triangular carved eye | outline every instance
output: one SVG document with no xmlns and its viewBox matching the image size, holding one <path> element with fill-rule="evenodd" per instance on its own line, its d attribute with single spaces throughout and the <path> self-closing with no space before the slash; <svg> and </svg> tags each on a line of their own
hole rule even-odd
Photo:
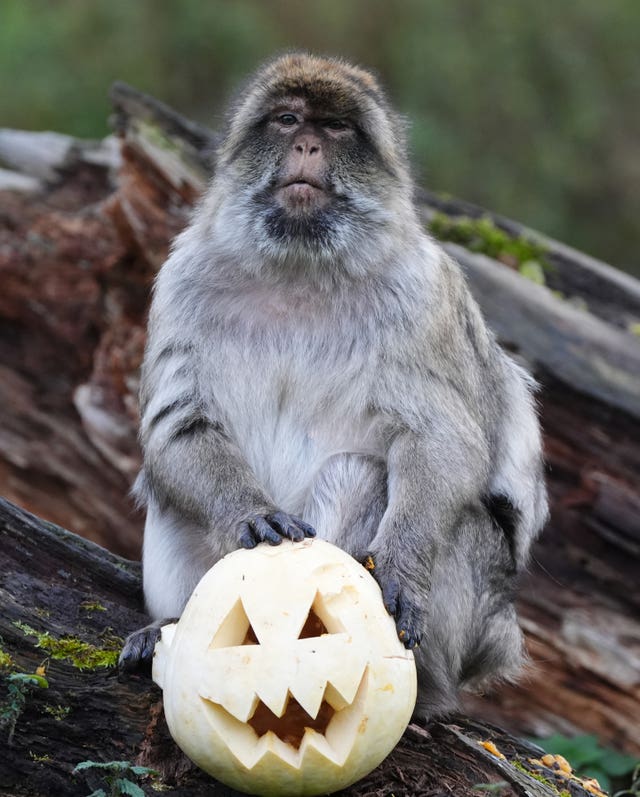
<svg viewBox="0 0 640 797">
<path fill-rule="evenodd" d="M 223 621 L 222 621 L 209 646 L 209 650 L 244 645 L 252 645 L 259 644 L 257 638 L 249 620 L 241 600 L 238 600 Z"/>
<path fill-rule="evenodd" d="M 329 633 L 325 625 L 312 608 L 311 608 L 304 625 L 299 634 L 299 639 L 303 639 L 319 637 L 325 634 Z M 242 645 L 258 645 L 260 643 L 251 624 L 249 623 Z"/>
<path fill-rule="evenodd" d="M 313 608 L 310 608 L 309 614 L 299 635 L 299 639 L 318 637 L 323 635 L 329 633 L 325 625 L 315 612 Z"/>
<path fill-rule="evenodd" d="M 260 645 L 259 641 L 251 624 L 249 624 L 245 637 L 241 645 Z"/>
<path fill-rule="evenodd" d="M 238 600 L 221 623 L 209 646 L 210 650 L 228 647 L 248 645 L 259 645 L 260 643 L 241 600 Z M 299 639 L 315 638 L 332 632 L 328 628 L 315 609 L 322 612 L 321 598 L 317 596 L 298 635 Z"/>
</svg>

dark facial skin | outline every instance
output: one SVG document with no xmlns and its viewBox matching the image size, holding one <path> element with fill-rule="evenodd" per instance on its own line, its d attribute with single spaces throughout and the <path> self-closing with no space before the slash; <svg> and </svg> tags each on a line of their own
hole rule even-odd
<svg viewBox="0 0 640 797">
<path fill-rule="evenodd" d="M 258 175 L 270 174 L 269 184 L 253 195 L 254 207 L 272 240 L 285 245 L 291 244 L 307 246 L 314 251 L 332 251 L 340 237 L 338 230 L 357 215 L 352 205 L 353 192 L 360 190 L 359 182 L 367 183 L 368 172 L 375 166 L 371 149 L 359 130 L 355 119 L 339 115 L 328 106 L 317 107 L 304 98 L 293 96 L 276 101 L 257 131 L 246 141 L 241 166 L 249 186 Z"/>
<path fill-rule="evenodd" d="M 329 163 L 335 150 L 350 144 L 356 133 L 349 120 L 329 114 L 321 114 L 308 107 L 304 101 L 293 100 L 275 108 L 267 124 L 267 135 L 273 138 L 279 149 L 284 150 L 284 158 L 278 173 L 274 196 L 279 206 L 288 214 L 304 216 L 327 206 L 330 200 L 331 187 L 328 180 Z"/>
</svg>

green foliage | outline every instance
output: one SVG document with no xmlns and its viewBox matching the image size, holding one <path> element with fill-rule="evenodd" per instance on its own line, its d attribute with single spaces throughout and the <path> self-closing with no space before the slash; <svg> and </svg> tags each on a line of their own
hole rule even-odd
<svg viewBox="0 0 640 797">
<path fill-rule="evenodd" d="M 145 797 L 144 792 L 131 778 L 137 779 L 149 777 L 155 777 L 159 774 L 150 768 L 132 765 L 129 761 L 96 762 L 88 760 L 78 763 L 73 771 L 74 775 L 87 770 L 102 770 L 108 790 L 100 788 L 92 792 L 88 797 Z"/>
<path fill-rule="evenodd" d="M 629 789 L 625 789 L 617 792 L 612 797 L 640 797 L 640 763 L 634 770 L 632 777 L 632 781 Z"/>
<path fill-rule="evenodd" d="M 568 737 L 558 734 L 546 739 L 537 739 L 531 740 L 555 755 L 562 755 L 569 763 L 578 776 L 597 779 L 604 791 L 610 790 L 612 778 L 621 778 L 631 774 L 638 761 L 633 757 L 601 747 L 596 737 L 591 735 L 584 735 L 573 737 Z"/>
<path fill-rule="evenodd" d="M 17 722 L 25 707 L 28 695 L 36 689 L 48 688 L 48 680 L 41 675 L 28 673 L 13 673 L 6 676 L 7 692 L 5 700 L 0 706 L 0 728 L 8 728 L 7 744 L 11 746 Z"/>
<path fill-rule="evenodd" d="M 635 0 L 576 0 L 563 4 L 547 0 L 523 5 L 507 0 L 473 4 L 466 0 L 399 0 L 391 5 L 385 0 L 328 0 L 312 4 L 291 0 L 183 0 L 179 3 L 118 0 L 3 0 L 0 30 L 0 71 L 4 84 L 1 125 L 35 129 L 53 129 L 81 136 L 103 136 L 107 131 L 108 87 L 115 78 L 126 80 L 213 127 L 220 127 L 220 108 L 242 78 L 264 58 L 289 47 L 341 54 L 378 70 L 398 105 L 411 121 L 410 142 L 416 164 L 431 188 L 457 195 L 515 218 L 615 263 L 638 270 L 640 194 L 637 190 L 637 142 L 640 132 L 637 96 L 640 88 L 640 4 Z"/>
<path fill-rule="evenodd" d="M 95 669 L 103 667 L 114 667 L 117 662 L 121 645 L 121 640 L 115 639 L 111 640 L 107 647 L 101 648 L 71 636 L 67 636 L 56 639 L 47 632 L 40 632 L 25 623 L 17 622 L 13 624 L 26 635 L 35 636 L 37 647 L 46 650 L 53 659 L 62 660 L 67 660 L 79 669 Z"/>
<path fill-rule="evenodd" d="M 466 216 L 452 217 L 442 213 L 436 213 L 428 226 L 429 231 L 440 240 L 461 244 L 471 251 L 481 253 L 517 268 L 522 275 L 539 284 L 545 284 L 543 267 L 549 267 L 544 258 L 546 251 L 544 247 L 523 237 L 514 237 L 496 226 L 489 216 L 474 219 Z"/>
</svg>

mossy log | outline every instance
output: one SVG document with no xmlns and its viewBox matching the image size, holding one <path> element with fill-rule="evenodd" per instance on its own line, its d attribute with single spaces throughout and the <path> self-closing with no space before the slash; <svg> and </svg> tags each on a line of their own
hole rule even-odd
<svg viewBox="0 0 640 797">
<path fill-rule="evenodd" d="M 102 142 L 81 142 L 14 131 L 0 131 L 0 159 L 6 181 L 0 181 L 0 405 L 0 493 L 21 506 L 131 559 L 139 556 L 142 522 L 127 494 L 141 459 L 136 440 L 138 371 L 142 355 L 150 286 L 174 235 L 182 229 L 211 172 L 217 135 L 131 88 L 118 83 L 112 94 L 116 135 Z M 633 333 L 640 321 L 640 282 L 509 220 L 455 199 L 417 193 L 427 225 L 438 212 L 454 220 L 485 218 L 509 235 L 530 237 L 546 251 L 545 285 L 525 280 L 508 258 L 444 242 L 465 268 L 471 287 L 502 343 L 525 362 L 540 381 L 539 403 L 544 430 L 553 519 L 535 549 L 532 567 L 523 580 L 519 608 L 532 662 L 524 681 L 487 697 L 467 698 L 463 710 L 520 734 L 595 733 L 604 745 L 640 754 L 640 731 L 637 708 L 640 697 L 640 483 L 640 337 Z M 142 740 L 150 715 L 149 684 L 143 684 L 136 699 L 126 690 L 122 715 Z M 41 582 L 34 595 L 46 605 L 48 576 L 56 596 L 63 585 L 53 567 L 40 574 L 40 559 L 32 554 L 24 559 L 24 573 Z M 120 637 L 141 621 L 139 598 L 124 601 L 133 614 L 117 621 L 96 613 Z M 73 633 L 78 609 L 56 633 Z M 117 730 L 113 715 L 94 726 Z M 23 596 L 18 602 L 28 608 L 35 600 Z M 137 745 L 120 745 L 133 756 Z M 23 622 L 43 631 L 32 617 Z M 104 756 L 120 757 L 107 745 Z M 134 565 L 122 569 L 133 578 Z M 93 573 L 86 582 L 90 598 Z"/>
</svg>

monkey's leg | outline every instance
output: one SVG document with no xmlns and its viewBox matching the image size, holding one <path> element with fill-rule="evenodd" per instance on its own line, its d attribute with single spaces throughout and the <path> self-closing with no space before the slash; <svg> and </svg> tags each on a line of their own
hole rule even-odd
<svg viewBox="0 0 640 797">
<path fill-rule="evenodd" d="M 421 625 L 418 631 L 422 638 L 420 645 L 414 649 L 419 676 L 419 692 L 415 715 L 423 718 L 453 710 L 456 706 L 461 685 L 476 686 L 495 677 L 509 678 L 516 674 L 522 661 L 522 639 L 513 604 L 516 570 L 506 536 L 482 505 L 477 512 L 465 512 L 451 539 L 439 546 L 431 571 L 430 585 L 415 581 L 410 584 L 412 597 L 420 609 Z M 373 457 L 346 454 L 333 457 L 317 475 L 302 515 L 316 527 L 319 536 L 342 547 L 359 561 L 363 560 L 387 507 L 387 472 L 384 462 Z M 395 542 L 400 553 L 405 543 L 399 537 Z"/>
<path fill-rule="evenodd" d="M 152 623 L 134 632 L 127 637 L 119 659 L 119 669 L 124 672 L 149 669 L 152 660 L 155 643 L 159 638 L 162 626 L 174 621 L 180 616 L 185 605 L 199 580 L 218 559 L 208 542 L 205 530 L 170 509 L 161 510 L 152 499 L 148 507 L 144 535 L 143 560 L 143 581 L 146 609 L 153 619 Z"/>
<path fill-rule="evenodd" d="M 390 540 L 394 555 L 411 577 L 406 579 L 402 592 L 394 572 L 387 567 L 378 567 L 379 559 L 373 560 L 370 554 L 371 544 L 379 533 L 380 525 L 388 509 L 388 487 L 389 477 L 386 462 L 378 457 L 356 454 L 340 454 L 331 458 L 318 474 L 303 513 L 304 517 L 313 524 L 320 536 L 342 548 L 363 564 L 368 561 L 374 576 L 380 585 L 385 606 L 396 621 L 400 638 L 409 648 L 417 645 L 421 636 L 425 608 L 426 581 L 420 577 L 422 572 L 413 566 L 414 553 L 407 543 L 407 537 L 400 533 Z"/>
<path fill-rule="evenodd" d="M 316 529 L 318 536 L 341 547 L 359 561 L 364 559 L 370 542 L 375 535 L 387 505 L 387 470 L 383 460 L 373 456 L 354 454 L 341 454 L 332 456 L 316 476 L 302 514 L 305 519 Z"/>
<path fill-rule="evenodd" d="M 495 678 L 511 679 L 519 672 L 523 656 L 523 644 L 514 606 L 516 571 L 513 558 L 503 531 L 483 509 L 465 514 L 451 539 L 440 546 L 432 567 L 430 591 L 424 595 L 425 618 L 420 646 L 414 650 L 419 676 L 419 690 L 416 714 L 425 718 L 456 708 L 458 691 L 461 686 L 476 687 Z"/>
</svg>

